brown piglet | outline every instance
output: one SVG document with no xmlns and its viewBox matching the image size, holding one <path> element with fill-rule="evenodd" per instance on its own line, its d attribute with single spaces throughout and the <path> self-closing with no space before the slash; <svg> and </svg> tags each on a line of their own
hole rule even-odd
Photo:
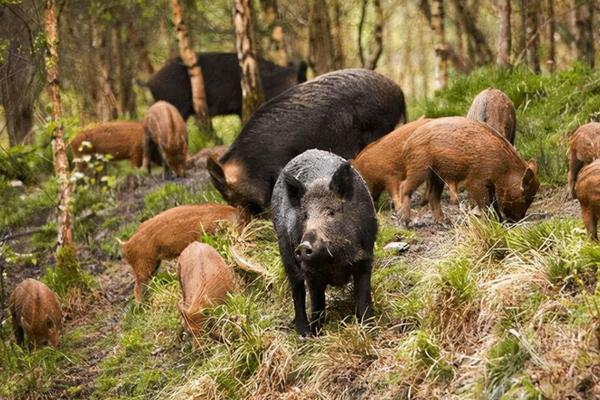
<svg viewBox="0 0 600 400">
<path fill-rule="evenodd" d="M 60 304 L 57 295 L 43 283 L 34 279 L 24 279 L 12 292 L 9 299 L 9 308 L 12 318 L 14 334 L 18 345 L 23 346 L 26 340 L 30 348 L 35 348 L 48 345 L 56 347 L 59 343 L 60 333 L 62 326 L 62 313 Z"/>
<path fill-rule="evenodd" d="M 202 312 L 205 308 L 224 302 L 227 294 L 232 290 L 234 282 L 232 270 L 212 246 L 194 241 L 184 249 L 179 257 L 177 265 L 177 275 L 182 290 L 183 298 L 178 304 L 184 328 L 194 337 L 199 336 L 202 330 L 203 317 Z"/>
<path fill-rule="evenodd" d="M 576 196 L 580 203 L 582 212 L 582 218 L 588 234 L 592 240 L 598 241 L 597 224 L 600 217 L 600 158 L 581 169 L 576 185 Z"/>
<path fill-rule="evenodd" d="M 166 178 L 170 177 L 172 172 L 178 177 L 185 176 L 188 147 L 188 137 L 186 124 L 179 112 L 174 106 L 165 101 L 158 101 L 150 107 L 143 121 L 145 133 L 143 152 L 143 167 L 150 172 L 151 150 L 153 143 L 158 149 L 162 160 Z"/>
<path fill-rule="evenodd" d="M 243 219 L 238 209 L 227 205 L 217 204 L 203 204 L 199 205 L 184 205 L 167 210 L 142 223 L 130 239 L 123 244 L 123 255 L 132 267 L 135 277 L 134 293 L 136 302 L 140 303 L 143 297 L 142 292 L 143 288 L 148 282 L 162 260 L 175 259 L 191 243 L 197 240 L 203 232 L 212 233 L 216 231 L 219 221 L 224 221 L 234 224 L 242 223 Z"/>
<path fill-rule="evenodd" d="M 583 125 L 578 128 L 573 134 L 570 139 L 568 184 L 569 191 L 572 198 L 576 198 L 576 185 L 578 174 L 582 168 L 600 157 L 600 123 L 594 122 Z"/>
<path fill-rule="evenodd" d="M 434 120 L 417 129 L 407 140 L 398 156 L 402 161 L 400 165 L 398 190 L 391 195 L 404 223 L 410 223 L 410 197 L 419 185 L 428 180 L 430 187 L 429 202 L 435 222 L 441 222 L 444 218 L 440 203 L 441 194 L 445 184 L 463 185 L 468 192 L 471 200 L 483 210 L 492 204 L 498 217 L 514 221 L 522 219 L 533 200 L 539 186 L 536 161 L 525 162 L 517 153 L 511 144 L 485 124 L 462 117 L 448 117 Z"/>
<path fill-rule="evenodd" d="M 352 166 L 357 169 L 365 181 L 373 199 L 376 203 L 383 191 L 387 191 L 391 195 L 397 191 L 398 181 L 398 174 L 401 169 L 400 165 L 403 160 L 397 157 L 408 137 L 417 129 L 432 120 L 428 118 L 422 118 L 415 121 L 402 125 L 375 142 L 371 143 L 360 152 L 352 162 Z"/>
<path fill-rule="evenodd" d="M 494 88 L 488 88 L 479 93 L 475 98 L 467 114 L 467 118 L 484 123 L 488 125 L 514 145 L 516 126 L 516 113 L 514 105 L 508 96 L 503 92 Z"/>
<path fill-rule="evenodd" d="M 77 167 L 80 171 L 85 169 L 85 164 L 82 159 L 86 155 L 100 154 L 105 155 L 110 155 L 114 161 L 120 160 L 129 159 L 133 167 L 140 167 L 142 164 L 142 147 L 144 135 L 144 130 L 143 125 L 139 122 L 130 122 L 118 121 L 112 122 L 102 123 L 98 125 L 81 131 L 71 140 L 70 144 L 75 158 L 80 159 L 77 161 Z"/>
</svg>

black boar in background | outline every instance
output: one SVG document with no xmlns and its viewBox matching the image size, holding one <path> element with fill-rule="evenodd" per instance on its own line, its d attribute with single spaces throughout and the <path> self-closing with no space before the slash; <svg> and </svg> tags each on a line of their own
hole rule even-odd
<svg viewBox="0 0 600 400">
<path fill-rule="evenodd" d="M 236 114 L 240 117 L 242 110 L 241 73 L 236 53 L 197 53 L 198 61 L 202 70 L 208 106 L 209 116 Z M 143 85 L 148 86 L 155 101 L 163 100 L 172 104 L 178 109 L 185 121 L 194 114 L 190 80 L 186 67 L 179 57 L 170 60 Z M 306 81 L 306 63 L 302 62 L 296 67 L 283 67 L 259 58 L 259 68 L 263 90 L 266 100 L 273 98 L 287 89 L 295 85 Z"/>
<path fill-rule="evenodd" d="M 405 101 L 402 89 L 391 80 L 373 71 L 364 69 L 347 69 L 329 73 L 294 87 L 265 103 L 257 109 L 227 152 L 221 158 L 209 157 L 206 163 L 212 182 L 230 204 L 244 207 L 251 212 L 260 212 L 269 206 L 273 187 L 283 167 L 294 157 L 309 149 L 319 149 L 331 152 L 347 159 L 353 158 L 366 146 L 394 129 L 396 125 L 407 121 Z"/>
<path fill-rule="evenodd" d="M 353 276 L 355 297 L 355 312 L 359 320 L 372 318 L 373 313 L 371 303 L 371 275 L 374 243 L 377 232 L 377 223 L 373 201 L 363 179 L 345 159 L 328 152 L 317 150 L 309 150 L 296 157 L 285 166 L 275 185 L 272 202 L 273 211 L 272 216 L 274 227 L 277 233 L 280 252 L 291 289 L 294 303 L 296 332 L 303 336 L 318 333 L 325 319 L 325 290 L 327 285 L 344 286 Z M 305 281 L 308 286 L 312 308 L 310 323 L 307 318 L 305 300 Z"/>
</svg>

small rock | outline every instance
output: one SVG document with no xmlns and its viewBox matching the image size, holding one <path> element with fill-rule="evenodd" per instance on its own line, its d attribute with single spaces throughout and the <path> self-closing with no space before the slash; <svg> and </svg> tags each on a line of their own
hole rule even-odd
<svg viewBox="0 0 600 400">
<path fill-rule="evenodd" d="M 13 188 L 20 188 L 24 186 L 23 182 L 20 180 L 14 180 L 10 181 L 10 186 Z"/>
<path fill-rule="evenodd" d="M 400 242 L 391 242 L 385 245 L 383 249 L 386 250 L 390 250 L 399 252 L 399 253 L 407 251 L 410 247 L 409 243 L 402 241 L 398 241 Z"/>
</svg>

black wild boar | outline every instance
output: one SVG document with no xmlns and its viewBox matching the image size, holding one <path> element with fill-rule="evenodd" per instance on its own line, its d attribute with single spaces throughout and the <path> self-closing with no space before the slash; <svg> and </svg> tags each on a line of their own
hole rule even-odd
<svg viewBox="0 0 600 400">
<path fill-rule="evenodd" d="M 235 53 L 198 53 L 198 59 L 203 75 L 209 114 L 210 116 L 236 114 L 241 117 L 242 107 L 241 76 L 238 58 Z M 149 88 L 155 101 L 163 100 L 172 104 L 178 109 L 185 120 L 194 114 L 192 100 L 190 79 L 185 66 L 179 57 L 167 62 L 158 72 L 154 74 L 146 84 Z M 282 67 L 268 61 L 260 59 L 259 64 L 261 82 L 266 100 L 273 98 L 290 87 L 306 81 L 306 63 L 302 62 L 297 68 L 291 67 Z"/>
<path fill-rule="evenodd" d="M 367 319 L 372 316 L 370 279 L 371 275 L 374 242 L 376 237 L 377 227 L 374 205 L 365 182 L 347 161 L 331 153 L 319 150 L 308 150 L 290 161 L 283 170 L 276 183 L 273 193 L 273 223 L 278 236 L 280 252 L 291 288 L 295 312 L 295 327 L 298 334 L 305 336 L 318 333 L 325 317 L 325 290 L 327 285 L 343 286 L 353 276 L 355 291 L 355 309 L 358 319 Z M 312 308 L 311 323 L 307 319 L 305 303 L 305 280 L 308 286 Z"/>
<path fill-rule="evenodd" d="M 243 206 L 249 211 L 258 213 L 269 206 L 273 187 L 283 167 L 295 156 L 313 148 L 329 151 L 347 159 L 353 158 L 367 145 L 394 129 L 397 124 L 407 122 L 403 92 L 394 82 L 375 72 L 364 69 L 347 69 L 329 73 L 294 87 L 261 106 L 253 115 L 228 151 L 221 158 L 209 157 L 207 166 L 212 182 L 230 204 Z"/>
</svg>

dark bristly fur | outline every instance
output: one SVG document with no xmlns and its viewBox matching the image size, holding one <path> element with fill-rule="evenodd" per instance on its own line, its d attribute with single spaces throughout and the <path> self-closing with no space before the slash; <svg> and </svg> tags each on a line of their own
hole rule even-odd
<svg viewBox="0 0 600 400">
<path fill-rule="evenodd" d="M 198 60 L 202 69 L 209 114 L 209 116 L 235 114 L 241 116 L 242 108 L 242 95 L 240 83 L 240 68 L 236 53 L 198 53 Z M 172 104 L 178 109 L 185 120 L 194 114 L 192 100 L 190 79 L 185 66 L 179 57 L 167 62 L 146 84 L 150 89 L 155 101 L 163 100 Z M 262 86 L 266 100 L 273 98 L 287 89 L 299 83 L 306 81 L 306 65 L 303 61 L 298 67 L 282 67 L 265 60 L 259 60 L 259 66 Z"/>
<path fill-rule="evenodd" d="M 281 170 L 289 160 L 307 150 L 314 148 L 329 151 L 347 159 L 352 158 L 363 148 L 392 130 L 399 123 L 403 123 L 407 120 L 403 91 L 392 81 L 373 71 L 361 69 L 347 69 L 323 75 L 316 79 L 294 87 L 261 106 L 253 115 L 227 153 L 218 160 L 209 158 L 207 166 L 214 184 L 228 202 L 234 205 L 241 205 L 258 212 L 269 206 L 272 189 Z"/>
<path fill-rule="evenodd" d="M 278 179 L 273 192 L 273 223 L 277 233 L 280 252 L 291 289 L 294 302 L 296 331 L 303 336 L 318 333 L 325 316 L 325 290 L 328 285 L 342 286 L 352 277 L 354 278 L 356 314 L 360 320 L 372 317 L 370 282 L 374 243 L 377 231 L 377 223 L 374 206 L 365 182 L 346 160 L 331 153 L 319 150 L 308 150 L 287 163 Z M 307 318 L 305 304 L 305 281 L 308 286 L 312 306 L 311 323 Z M 308 246 L 310 253 L 304 251 Z"/>
</svg>

